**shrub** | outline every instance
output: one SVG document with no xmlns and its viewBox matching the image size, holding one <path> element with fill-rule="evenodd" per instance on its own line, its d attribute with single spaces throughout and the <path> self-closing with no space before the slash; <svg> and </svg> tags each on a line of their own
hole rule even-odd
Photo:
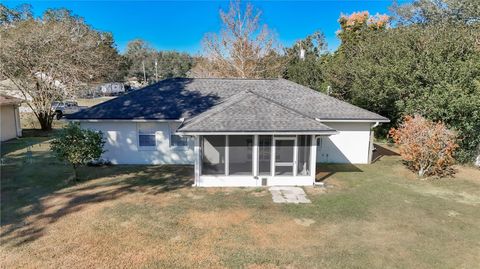
<svg viewBox="0 0 480 269">
<path fill-rule="evenodd" d="M 74 170 L 74 180 L 77 180 L 78 175 L 77 168 L 81 165 L 85 165 L 92 161 L 99 159 L 101 155 L 104 151 L 103 148 L 105 141 L 101 132 L 91 131 L 93 130 L 82 129 L 78 123 L 70 123 L 60 131 L 55 137 L 51 143 L 51 149 L 60 160 L 64 160 L 70 163 Z"/>
<path fill-rule="evenodd" d="M 456 142 L 456 134 L 447 128 L 443 122 L 433 122 L 419 115 L 409 116 L 404 117 L 403 121 L 397 129 L 390 129 L 389 134 L 393 139 L 395 143 L 399 146 L 400 154 L 409 168 L 418 173 L 420 177 L 433 175 L 442 176 L 453 174 L 454 170 L 451 168 L 455 161 L 452 155 L 458 146 Z"/>
</svg>

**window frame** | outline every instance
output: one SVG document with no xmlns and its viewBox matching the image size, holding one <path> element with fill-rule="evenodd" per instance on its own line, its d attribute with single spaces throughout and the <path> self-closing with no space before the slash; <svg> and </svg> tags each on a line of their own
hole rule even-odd
<svg viewBox="0 0 480 269">
<path fill-rule="evenodd" d="M 158 144 L 157 141 L 156 132 L 144 132 L 138 131 L 137 137 L 138 141 L 138 148 L 141 150 L 154 150 L 156 149 Z M 154 138 L 154 145 L 152 146 L 142 146 L 140 140 L 140 136 L 153 136 Z"/>
<path fill-rule="evenodd" d="M 189 138 L 186 136 L 182 136 L 177 134 L 171 131 L 169 139 L 169 144 L 170 148 L 177 149 L 185 149 L 189 147 Z M 175 136 L 180 137 L 184 139 L 185 139 L 186 144 L 184 145 L 173 145 L 173 141 L 172 137 Z"/>
</svg>

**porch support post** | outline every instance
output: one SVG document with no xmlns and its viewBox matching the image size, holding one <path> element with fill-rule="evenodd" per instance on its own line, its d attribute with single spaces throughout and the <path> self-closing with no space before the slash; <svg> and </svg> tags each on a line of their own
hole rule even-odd
<svg viewBox="0 0 480 269">
<path fill-rule="evenodd" d="M 293 173 L 292 173 L 294 177 L 297 176 L 297 172 L 298 158 L 298 135 L 295 135 L 294 146 L 293 163 Z"/>
<path fill-rule="evenodd" d="M 313 135 L 311 137 L 311 147 L 310 154 L 311 154 L 310 158 L 311 164 L 310 163 L 311 171 L 311 175 L 313 180 L 312 184 L 313 183 L 315 182 L 316 172 L 316 165 L 317 147 L 317 142 L 316 137 L 317 136 Z"/>
<path fill-rule="evenodd" d="M 201 136 L 197 135 L 196 137 L 195 135 L 194 155 L 194 186 L 199 186 L 200 181 L 201 169 L 201 163 L 202 165 L 201 158 L 201 150 L 200 146 L 201 142 Z"/>
<path fill-rule="evenodd" d="M 253 173 L 254 177 L 258 176 L 258 168 L 259 158 L 258 153 L 259 153 L 258 149 L 259 141 L 259 135 L 254 135 L 253 146 L 253 154 L 252 158 L 253 162 Z"/>
<path fill-rule="evenodd" d="M 275 162 L 276 150 L 275 141 L 275 137 L 276 136 L 272 135 L 271 151 L 270 162 L 271 160 L 270 166 L 271 164 L 271 175 L 272 177 L 275 176 Z"/>
<path fill-rule="evenodd" d="M 229 174 L 229 137 L 227 134 L 225 137 L 225 169 L 225 176 L 228 176 Z"/>
</svg>

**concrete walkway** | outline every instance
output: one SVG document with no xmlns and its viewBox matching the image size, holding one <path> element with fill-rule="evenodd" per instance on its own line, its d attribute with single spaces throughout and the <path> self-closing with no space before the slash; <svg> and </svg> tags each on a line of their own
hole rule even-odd
<svg viewBox="0 0 480 269">
<path fill-rule="evenodd" d="M 307 197 L 303 189 L 299 187 L 280 187 L 274 186 L 276 187 L 270 187 L 269 189 L 272 195 L 273 202 L 276 203 L 293 203 L 297 204 L 302 203 L 311 203 L 311 202 Z"/>
</svg>

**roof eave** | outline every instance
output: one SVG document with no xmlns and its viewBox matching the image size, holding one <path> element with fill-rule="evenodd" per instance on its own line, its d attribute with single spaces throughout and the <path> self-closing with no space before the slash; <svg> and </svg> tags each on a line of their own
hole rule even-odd
<svg viewBox="0 0 480 269">
<path fill-rule="evenodd" d="M 389 123 L 390 121 L 390 120 L 386 118 L 376 119 L 362 119 L 344 118 L 339 118 L 335 119 L 331 118 L 333 119 L 316 119 L 320 122 L 366 122 L 377 123 L 375 122 L 385 123 Z"/>
<path fill-rule="evenodd" d="M 181 135 L 248 135 L 283 135 L 287 134 L 292 135 L 334 135 L 340 133 L 335 130 L 311 131 L 313 130 L 291 130 L 277 131 L 265 130 L 267 131 L 260 130 L 238 131 L 239 130 L 233 131 L 209 131 L 193 130 L 191 131 L 177 131 L 176 134 Z"/>
<path fill-rule="evenodd" d="M 175 119 L 143 119 L 139 118 L 135 119 L 98 119 L 90 118 L 86 119 L 72 118 L 67 118 L 69 117 L 65 118 L 66 121 L 77 122 L 183 122 L 184 120 L 183 118 Z"/>
</svg>

